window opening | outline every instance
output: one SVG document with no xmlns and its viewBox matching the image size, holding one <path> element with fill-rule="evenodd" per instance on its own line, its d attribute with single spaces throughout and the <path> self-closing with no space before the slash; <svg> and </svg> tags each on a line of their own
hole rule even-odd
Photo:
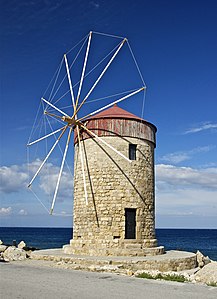
<svg viewBox="0 0 217 299">
<path fill-rule="evenodd" d="M 136 160 L 136 151 L 137 145 L 135 144 L 129 144 L 129 159 L 132 160 Z"/>
</svg>

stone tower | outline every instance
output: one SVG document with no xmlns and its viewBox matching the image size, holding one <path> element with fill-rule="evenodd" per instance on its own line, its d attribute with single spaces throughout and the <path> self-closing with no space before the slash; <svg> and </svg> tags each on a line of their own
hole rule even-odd
<svg viewBox="0 0 217 299">
<path fill-rule="evenodd" d="M 157 247 L 157 241 L 155 235 L 155 219 L 154 156 L 156 127 L 152 124 L 124 110 L 117 106 L 113 106 L 89 119 L 87 125 L 88 128 L 124 155 L 128 157 L 131 162 L 127 161 L 108 147 L 85 132 L 81 132 L 82 146 L 85 162 L 85 169 L 88 198 L 88 206 L 85 202 L 81 163 L 79 155 L 79 148 L 76 136 L 75 137 L 74 186 L 74 214 L 73 237 L 69 245 L 64 245 L 64 252 L 68 253 L 88 255 L 139 256 L 162 254 L 165 248 L 161 247 Z"/>
</svg>

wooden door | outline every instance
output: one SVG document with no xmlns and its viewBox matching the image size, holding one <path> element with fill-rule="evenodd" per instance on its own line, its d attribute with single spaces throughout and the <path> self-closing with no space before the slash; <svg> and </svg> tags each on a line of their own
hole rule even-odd
<svg viewBox="0 0 217 299">
<path fill-rule="evenodd" d="M 136 237 L 136 209 L 126 208 L 125 211 L 125 239 L 135 239 Z"/>
</svg>

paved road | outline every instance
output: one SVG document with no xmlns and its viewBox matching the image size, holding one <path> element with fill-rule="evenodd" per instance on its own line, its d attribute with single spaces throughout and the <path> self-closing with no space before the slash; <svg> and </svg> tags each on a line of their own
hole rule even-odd
<svg viewBox="0 0 217 299">
<path fill-rule="evenodd" d="M 22 262 L 0 263 L 0 298 L 5 299 L 19 298 L 44 299 L 50 298 L 55 299 L 57 298 L 62 299 L 68 298 L 79 299 L 129 299 L 143 299 L 141 298 L 152 299 L 195 299 L 212 299 L 217 298 L 217 288 L 209 287 L 201 285 L 187 284 L 188 283 L 167 282 L 148 280 L 105 273 L 96 273 L 56 268 L 52 268 L 48 262 L 34 261 Z"/>
</svg>

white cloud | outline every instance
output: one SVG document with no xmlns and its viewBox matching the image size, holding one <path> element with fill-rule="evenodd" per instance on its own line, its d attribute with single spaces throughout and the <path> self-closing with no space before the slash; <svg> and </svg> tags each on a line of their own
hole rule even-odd
<svg viewBox="0 0 217 299">
<path fill-rule="evenodd" d="M 167 190 L 169 192 L 163 192 L 159 189 L 156 193 L 156 210 L 158 215 L 162 215 L 175 216 L 179 217 L 182 216 L 190 217 L 195 216 L 207 217 L 216 216 L 216 221 L 215 226 L 217 226 L 217 200 L 216 202 L 217 194 L 217 190 L 206 190 L 192 187 L 192 189 Z"/>
<path fill-rule="evenodd" d="M 177 164 L 184 161 L 189 160 L 194 156 L 199 153 L 208 152 L 214 149 L 216 147 L 212 145 L 207 145 L 209 146 L 198 147 L 188 151 L 179 151 L 172 153 L 170 153 L 159 158 L 160 161 L 167 162 L 174 164 Z"/>
<path fill-rule="evenodd" d="M 171 165 L 160 164 L 156 166 L 156 207 L 157 215 L 172 217 L 178 221 L 177 219 L 181 217 L 185 217 L 185 219 L 194 217 L 198 217 L 197 220 L 201 217 L 213 217 L 216 221 L 212 226 L 217 226 L 217 173 L 217 168 L 198 169 L 189 167 L 179 167 Z M 185 223 L 180 222 L 183 227 L 185 226 Z M 200 226 L 199 222 L 196 226 Z"/>
<path fill-rule="evenodd" d="M 168 162 L 170 163 L 177 164 L 184 161 L 191 159 L 191 157 L 188 152 L 184 152 L 178 151 L 179 152 L 170 153 L 159 158 L 160 161 Z"/>
<path fill-rule="evenodd" d="M 157 188 L 162 190 L 169 189 L 174 188 L 172 189 L 187 188 L 213 189 L 217 190 L 217 168 L 213 168 L 199 169 L 188 167 L 179 167 L 171 165 L 162 164 L 158 164 L 156 167 L 156 172 Z"/>
<path fill-rule="evenodd" d="M 17 213 L 20 215 L 26 216 L 28 214 L 27 211 L 26 211 L 23 209 L 22 209 Z"/>
<path fill-rule="evenodd" d="M 157 214 L 164 215 L 172 215 L 178 217 L 184 216 L 187 217 L 192 217 L 195 215 L 213 216 L 217 218 L 217 168 L 216 166 L 204 168 L 180 167 L 167 164 L 158 164 L 156 167 L 156 206 Z M 6 193 L 18 191 L 22 190 L 27 184 L 27 165 L 25 164 L 20 166 L 14 165 L 10 167 L 2 167 L 0 169 L 4 174 L 4 183 L 7 186 L 2 186 L 0 190 Z M 44 193 L 53 195 L 59 168 L 53 164 L 49 163 L 41 173 L 36 184 Z M 58 195 L 58 200 L 62 200 L 66 198 L 72 198 L 72 190 L 73 184 L 72 177 L 67 172 L 63 172 L 61 183 L 62 187 Z M 30 164 L 30 173 L 33 174 L 38 168 L 41 162 L 42 161 L 37 160 Z M 0 209 L 0 215 L 9 215 L 13 213 L 11 207 L 5 207 Z M 17 213 L 20 215 L 27 215 L 27 213 L 24 209 L 20 209 Z M 197 149 L 198 151 L 203 149 Z"/>
<path fill-rule="evenodd" d="M 189 129 L 184 132 L 184 134 L 189 134 L 201 132 L 201 131 L 217 129 L 217 124 L 215 123 L 207 122 L 205 123 L 204 123 L 199 126 L 192 128 Z"/>
<path fill-rule="evenodd" d="M 12 212 L 12 208 L 10 207 L 6 207 L 8 208 L 0 208 L 0 215 L 3 216 L 7 216 L 11 214 Z"/>
<path fill-rule="evenodd" d="M 38 159 L 29 164 L 17 165 L 13 165 L 9 167 L 4 166 L 0 167 L 0 192 L 5 193 L 9 193 L 18 192 L 26 189 L 29 182 L 38 169 L 42 162 Z M 59 167 L 56 166 L 51 163 L 47 163 L 43 168 L 39 174 L 37 179 L 32 184 L 38 185 L 41 190 L 46 194 L 53 194 L 55 189 L 56 184 L 59 171 Z M 69 172 L 63 171 L 60 184 L 59 195 L 62 199 L 67 196 L 73 197 L 72 196 L 73 181 L 72 176 Z M 30 180 L 28 174 L 30 174 Z"/>
<path fill-rule="evenodd" d="M 0 168 L 0 191 L 4 193 L 9 193 L 16 192 L 22 188 L 24 188 L 25 184 L 27 180 L 28 176 L 27 172 L 23 171 L 23 169 L 16 165 L 13 165 L 9 167 L 4 166 Z"/>
<path fill-rule="evenodd" d="M 53 194 L 53 193 L 55 189 L 58 177 L 58 170 L 60 169 L 54 169 L 56 168 L 52 169 L 52 174 L 51 172 L 48 174 L 43 174 L 43 175 L 40 179 L 40 183 L 39 185 L 42 190 L 48 195 Z M 64 172 L 63 171 L 61 178 L 60 184 L 59 195 L 61 197 L 72 196 L 73 188 L 73 182 L 72 177 L 70 177 L 68 173 Z"/>
</svg>

